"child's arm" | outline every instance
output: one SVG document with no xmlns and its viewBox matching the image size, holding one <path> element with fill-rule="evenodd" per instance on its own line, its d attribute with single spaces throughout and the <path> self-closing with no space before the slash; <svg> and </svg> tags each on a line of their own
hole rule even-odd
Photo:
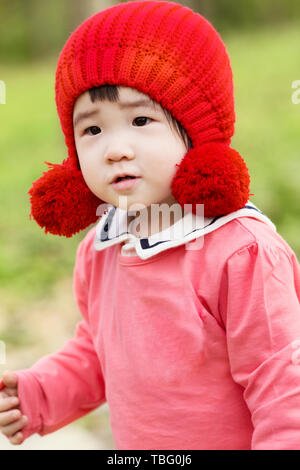
<svg viewBox="0 0 300 470">
<path fill-rule="evenodd" d="M 74 275 L 74 293 L 83 318 L 77 325 L 75 337 L 66 342 L 58 352 L 45 356 L 35 363 L 31 368 L 17 371 L 18 383 L 18 394 L 20 402 L 20 407 L 22 414 L 28 417 L 28 424 L 22 431 L 24 439 L 37 432 L 42 435 L 52 432 L 79 418 L 105 402 L 105 386 L 100 363 L 94 347 L 89 325 L 87 300 L 88 290 L 85 282 L 84 261 L 84 246 L 83 241 L 78 247 Z"/>
<path fill-rule="evenodd" d="M 233 379 L 245 388 L 244 397 L 251 413 L 254 427 L 252 449 L 295 450 L 300 449 L 300 308 L 299 304 L 300 290 L 300 274 L 299 265 L 293 252 L 282 246 L 264 246 L 255 242 L 233 254 L 227 262 L 222 281 L 221 309 L 226 329 L 229 357 Z"/>
<path fill-rule="evenodd" d="M 18 394 L 20 402 L 20 407 L 22 414 L 28 417 L 28 424 L 22 431 L 24 440 L 35 432 L 42 435 L 52 432 L 83 416 L 100 405 L 105 401 L 105 387 L 98 358 L 89 334 L 88 325 L 84 320 L 77 324 L 75 337 L 65 343 L 63 348 L 56 353 L 44 356 L 29 369 L 14 371 L 18 378 Z"/>
</svg>

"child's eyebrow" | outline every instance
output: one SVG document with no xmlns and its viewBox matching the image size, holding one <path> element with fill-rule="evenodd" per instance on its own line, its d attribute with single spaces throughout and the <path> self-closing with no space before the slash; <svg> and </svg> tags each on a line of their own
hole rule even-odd
<svg viewBox="0 0 300 470">
<path fill-rule="evenodd" d="M 120 109 L 132 108 L 136 107 L 140 107 L 144 106 L 149 107 L 154 107 L 155 105 L 155 103 L 148 99 L 141 99 L 136 101 L 130 102 L 119 102 L 119 105 Z"/>
<path fill-rule="evenodd" d="M 118 105 L 120 109 L 124 109 L 140 107 L 145 106 L 143 107 L 155 108 L 156 105 L 157 104 L 148 99 L 140 99 L 140 100 L 129 102 L 118 102 Z M 76 127 L 79 123 L 81 121 L 90 117 L 94 116 L 98 114 L 100 110 L 92 110 L 94 111 L 81 112 L 75 117 L 73 126 Z"/>
<path fill-rule="evenodd" d="M 73 127 L 74 125 L 74 129 L 79 123 L 79 122 L 90 117 L 94 116 L 98 114 L 98 110 L 94 110 L 92 111 L 82 112 L 78 113 L 74 120 Z"/>
</svg>

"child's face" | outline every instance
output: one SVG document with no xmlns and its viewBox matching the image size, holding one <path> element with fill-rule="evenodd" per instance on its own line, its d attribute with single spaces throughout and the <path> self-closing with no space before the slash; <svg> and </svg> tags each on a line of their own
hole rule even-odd
<svg viewBox="0 0 300 470">
<path fill-rule="evenodd" d="M 169 189 L 177 168 L 176 164 L 180 163 L 187 150 L 186 146 L 182 139 L 170 125 L 160 105 L 138 106 L 121 108 L 121 104 L 149 98 L 148 96 L 132 88 L 126 87 L 119 87 L 119 101 L 112 103 L 107 100 L 103 101 L 97 100 L 93 103 L 90 98 L 88 91 L 82 94 L 75 103 L 73 115 L 75 143 L 83 176 L 90 190 L 103 201 L 129 211 L 132 204 L 139 203 L 147 207 L 153 204 L 166 203 L 170 205 L 176 202 Z M 131 188 L 123 189 L 114 187 L 111 182 L 117 174 L 122 172 L 139 176 Z M 87 117 L 76 123 L 79 114 L 93 112 L 93 116 Z"/>
</svg>

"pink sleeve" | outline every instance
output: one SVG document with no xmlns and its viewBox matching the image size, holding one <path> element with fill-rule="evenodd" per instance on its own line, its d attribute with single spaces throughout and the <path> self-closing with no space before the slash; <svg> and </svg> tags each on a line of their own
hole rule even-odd
<svg viewBox="0 0 300 470">
<path fill-rule="evenodd" d="M 87 288 L 84 279 L 83 247 L 81 243 L 78 248 L 74 276 L 74 291 L 79 308 L 84 318 L 76 326 L 75 337 L 64 343 L 62 350 L 45 356 L 39 360 L 29 369 L 15 371 L 18 376 L 18 390 L 20 402 L 21 412 L 28 417 L 28 424 L 22 431 L 25 439 L 35 432 L 43 435 L 54 431 L 81 417 L 105 402 L 105 386 L 99 360 L 94 348 L 88 321 L 87 298 Z"/>
<path fill-rule="evenodd" d="M 277 246 L 264 246 L 254 243 L 232 255 L 227 262 L 222 282 L 220 306 L 226 329 L 229 358 L 233 379 L 244 388 L 244 398 L 251 413 L 254 429 L 252 444 L 252 450 L 300 450 L 300 308 L 299 304 L 300 290 L 300 276 L 299 265 L 293 252 Z"/>
</svg>

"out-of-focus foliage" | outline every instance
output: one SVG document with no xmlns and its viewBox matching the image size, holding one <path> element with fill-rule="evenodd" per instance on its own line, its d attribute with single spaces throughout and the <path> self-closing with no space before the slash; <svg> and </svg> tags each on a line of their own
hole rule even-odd
<svg viewBox="0 0 300 470">
<path fill-rule="evenodd" d="M 111 0 L 53 0 L 49 1 L 33 0 L 1 0 L 0 5 L 1 32 L 0 45 L 0 62 L 23 61 L 33 60 L 50 55 L 54 55 L 58 53 L 69 35 L 79 23 L 92 14 L 120 2 Z M 300 0 L 245 0 L 238 2 L 234 0 L 184 0 L 176 2 L 191 8 L 208 18 L 221 34 L 233 30 L 257 29 L 265 26 L 281 24 L 295 19 L 300 16 Z"/>
<path fill-rule="evenodd" d="M 54 54 L 60 50 L 68 36 L 85 17 L 89 12 L 89 1 L 77 0 L 53 0 L 49 1 L 33 0 L 1 0 L 0 5 L 0 17 L 1 21 L 0 40 L 0 62 L 11 62 L 30 61 Z"/>
<path fill-rule="evenodd" d="M 44 162 L 61 163 L 67 153 L 55 108 L 54 93 L 55 60 L 46 60 L 30 64 L 6 65 L 1 68 L 1 78 L 6 84 L 7 91 L 6 104 L 0 105 L 1 121 L 0 146 L 1 151 L 0 166 L 0 294 L 24 301 L 26 297 L 49 295 L 51 287 L 61 278 L 71 276 L 77 244 L 85 236 L 83 232 L 69 239 L 44 233 L 34 221 L 29 219 L 29 198 L 27 193 L 32 183 L 48 169 Z M 248 31 L 231 33 L 226 39 L 226 45 L 231 58 L 234 77 L 236 110 L 236 131 L 231 145 L 240 152 L 248 165 L 251 177 L 251 190 L 255 195 L 250 199 L 273 220 L 279 231 L 300 257 L 299 224 L 299 176 L 300 172 L 299 143 L 300 104 L 292 104 L 292 81 L 300 79 L 298 63 L 299 23 L 282 28 L 270 28 L 256 32 Z"/>
<path fill-rule="evenodd" d="M 113 3 L 99 0 L 52 0 L 48 3 L 37 0 L 0 0 L 1 31 L 0 52 L 0 80 L 6 84 L 6 105 L 0 105 L 1 130 L 0 135 L 0 205 L 1 209 L 0 228 L 0 296 L 13 304 L 47 294 L 59 279 L 71 276 L 77 247 L 85 232 L 68 239 L 46 235 L 34 221 L 29 221 L 29 198 L 27 193 L 32 183 L 48 169 L 44 162 L 61 163 L 67 154 L 54 103 L 54 80 L 57 57 L 66 39 L 84 17 Z M 185 1 L 181 3 L 196 9 L 224 28 L 223 38 L 230 56 L 234 75 L 236 110 L 236 132 L 231 143 L 243 156 L 250 170 L 252 201 L 272 219 L 281 234 L 300 257 L 299 220 L 299 140 L 300 106 L 292 103 L 292 82 L 299 79 L 299 44 L 300 14 L 288 23 L 280 25 L 279 16 L 286 20 L 296 11 L 295 1 L 280 2 L 276 0 L 246 1 L 238 3 L 231 0 L 204 0 L 200 2 Z M 258 24 L 265 27 L 257 28 Z"/>
<path fill-rule="evenodd" d="M 300 16 L 300 2 L 297 0 L 244 0 L 240 1 L 232 0 L 194 0 L 180 3 L 189 4 L 200 13 L 207 17 L 221 33 L 230 30 L 251 29 L 255 29 L 276 24 L 281 25 L 295 19 Z"/>
<path fill-rule="evenodd" d="M 47 234 L 29 217 L 30 209 L 28 191 L 34 181 L 48 169 L 44 162 L 61 163 L 67 153 L 55 108 L 54 93 L 54 80 L 57 57 L 63 45 L 76 26 L 88 16 L 118 2 L 105 0 L 0 0 L 0 78 L 6 86 L 6 105 L 0 104 L 0 208 L 0 338 L 8 345 L 9 369 L 17 356 L 18 368 L 29 367 L 33 361 L 57 346 L 73 326 L 72 305 L 61 293 L 60 281 L 71 280 L 77 246 L 91 227 L 69 239 Z M 300 171 L 299 146 L 300 104 L 292 104 L 292 82 L 300 79 L 299 58 L 300 0 L 186 0 L 179 3 L 190 7 L 207 17 L 222 35 L 231 59 L 234 77 L 236 112 L 236 132 L 232 140 L 232 147 L 239 151 L 248 165 L 251 177 L 251 200 L 276 224 L 278 232 L 290 245 L 300 259 L 299 217 L 300 211 L 299 175 Z M 95 425 L 96 433 L 109 428 L 107 424 L 90 414 L 80 420 L 90 430 Z M 54 296 L 47 309 L 44 304 Z M 37 302 L 36 312 L 29 308 Z"/>
</svg>

